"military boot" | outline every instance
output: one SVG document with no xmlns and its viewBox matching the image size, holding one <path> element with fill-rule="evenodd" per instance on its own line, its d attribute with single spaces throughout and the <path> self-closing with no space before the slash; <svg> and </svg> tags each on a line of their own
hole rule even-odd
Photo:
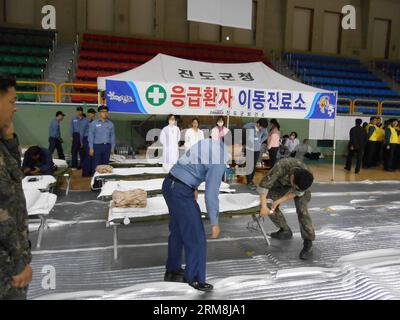
<svg viewBox="0 0 400 320">
<path fill-rule="evenodd" d="M 285 230 L 281 228 L 279 231 L 270 234 L 271 238 L 281 240 L 288 240 L 292 238 L 293 236 L 292 232 L 289 228 L 289 230 Z"/>
<path fill-rule="evenodd" d="M 308 240 L 304 240 L 304 245 L 302 251 L 301 251 L 299 256 L 301 260 L 309 260 L 312 256 L 313 246 L 312 241 Z"/>
</svg>

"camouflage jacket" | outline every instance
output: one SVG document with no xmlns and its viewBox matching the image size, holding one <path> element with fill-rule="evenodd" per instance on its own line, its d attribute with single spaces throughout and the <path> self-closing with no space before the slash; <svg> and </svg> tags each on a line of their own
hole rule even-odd
<svg viewBox="0 0 400 320">
<path fill-rule="evenodd" d="M 28 217 L 25 198 L 22 186 L 23 173 L 20 169 L 21 159 L 18 140 L 16 136 L 11 140 L 4 140 L 0 139 L 0 296 L 8 289 L 12 276 L 20 274 L 31 261 L 30 243 L 28 237 Z"/>
<path fill-rule="evenodd" d="M 293 189 L 291 184 L 290 177 L 293 173 L 295 169 L 302 168 L 300 169 L 305 169 L 311 172 L 305 164 L 301 160 L 293 158 L 280 159 L 266 176 L 262 180 L 259 185 L 258 192 L 261 194 L 267 194 L 269 190 L 274 189 L 288 189 L 288 191 L 292 191 L 294 193 L 299 197 L 303 196 L 306 190 Z"/>
</svg>

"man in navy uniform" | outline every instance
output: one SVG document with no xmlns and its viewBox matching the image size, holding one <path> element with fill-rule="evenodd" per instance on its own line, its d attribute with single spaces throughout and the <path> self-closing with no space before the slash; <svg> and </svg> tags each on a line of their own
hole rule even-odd
<svg viewBox="0 0 400 320">
<path fill-rule="evenodd" d="M 51 121 L 49 129 L 49 150 L 52 156 L 56 148 L 58 154 L 58 158 L 62 160 L 65 160 L 65 156 L 64 154 L 62 145 L 63 141 L 61 137 L 60 126 L 60 122 L 64 120 L 65 115 L 62 111 L 58 111 L 56 114 L 56 118 Z"/>
<path fill-rule="evenodd" d="M 88 139 L 90 126 L 93 122 L 95 120 L 96 112 L 96 111 L 92 108 L 88 110 L 87 118 L 85 124 L 83 139 L 83 143 L 84 151 L 85 154 L 84 159 L 82 163 L 82 176 L 85 177 L 89 177 L 93 175 L 94 173 L 93 162 L 93 158 L 90 154 L 89 140 Z"/>
<path fill-rule="evenodd" d="M 71 147 L 72 160 L 71 167 L 77 169 L 78 167 L 78 154 L 79 154 L 81 165 L 84 157 L 83 150 L 83 140 L 84 128 L 86 121 L 83 115 L 83 107 L 78 107 L 76 111 L 77 114 L 78 115 L 71 120 L 71 126 L 70 130 L 72 139 L 72 149 Z"/>
<path fill-rule="evenodd" d="M 224 142 L 207 139 L 203 140 L 192 146 L 186 154 L 181 157 L 171 170 L 169 175 L 165 178 L 162 189 L 163 195 L 169 209 L 170 219 L 169 227 L 170 231 L 168 246 L 168 257 L 164 281 L 171 282 L 185 282 L 195 289 L 202 291 L 211 291 L 214 287 L 206 282 L 206 246 L 207 242 L 199 206 L 197 202 L 197 189 L 201 183 L 206 182 L 205 198 L 207 210 L 212 226 L 212 238 L 218 238 L 220 231 L 218 218 L 219 214 L 219 191 L 228 158 Z M 186 270 L 182 269 L 182 250 L 185 250 Z"/>
<path fill-rule="evenodd" d="M 28 176 L 35 175 L 53 175 L 55 169 L 55 165 L 53 161 L 51 153 L 48 149 L 37 146 L 30 147 L 25 153 L 22 167 L 24 174 Z"/>
<path fill-rule="evenodd" d="M 116 142 L 115 133 L 115 129 L 114 124 L 107 118 L 109 117 L 108 110 L 107 106 L 102 106 L 98 108 L 99 115 L 99 119 L 92 122 L 89 128 L 89 133 L 88 138 L 90 150 L 90 156 L 94 157 L 93 160 L 93 165 L 95 171 L 98 165 L 109 165 L 110 155 L 114 153 Z"/>
</svg>

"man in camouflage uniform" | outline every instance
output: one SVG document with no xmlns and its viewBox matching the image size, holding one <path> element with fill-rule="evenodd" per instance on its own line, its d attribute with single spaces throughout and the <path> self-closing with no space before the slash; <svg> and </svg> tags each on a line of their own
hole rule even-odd
<svg viewBox="0 0 400 320">
<path fill-rule="evenodd" d="M 306 166 L 300 159 L 289 158 L 285 159 L 281 159 L 262 180 L 257 191 L 260 193 L 261 207 L 260 216 L 269 216 L 272 221 L 280 230 L 271 234 L 271 237 L 280 240 L 287 240 L 292 238 L 292 232 L 286 221 L 285 217 L 280 210 L 279 206 L 284 202 L 294 199 L 301 231 L 301 235 L 304 241 L 304 246 L 300 254 L 300 259 L 305 260 L 309 259 L 312 254 L 312 243 L 315 239 L 315 234 L 313 224 L 308 209 L 308 204 L 311 198 L 311 192 L 308 190 L 311 186 L 314 179 L 312 174 Z M 267 197 L 274 201 L 270 210 L 267 206 Z"/>
<path fill-rule="evenodd" d="M 15 105 L 16 101 L 15 79 L 5 75 L 0 74 L 0 300 L 22 300 L 26 299 L 28 286 L 32 278 L 32 270 L 30 266 L 31 258 L 30 243 L 28 239 L 28 218 L 25 199 L 22 187 L 22 182 L 23 175 L 20 169 L 21 159 L 18 140 L 13 131 L 12 117 L 16 109 Z"/>
</svg>

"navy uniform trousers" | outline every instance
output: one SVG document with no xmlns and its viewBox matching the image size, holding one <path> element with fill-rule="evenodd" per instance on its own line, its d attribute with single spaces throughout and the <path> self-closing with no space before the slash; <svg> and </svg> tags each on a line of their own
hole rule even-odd
<svg viewBox="0 0 400 320">
<path fill-rule="evenodd" d="M 110 160 L 111 152 L 111 144 L 94 144 L 94 152 L 93 167 L 94 171 L 99 165 L 108 165 Z"/>
<path fill-rule="evenodd" d="M 207 252 L 206 247 L 207 242 L 203 223 L 199 206 L 194 196 L 194 190 L 188 186 L 174 181 L 167 177 L 164 181 L 162 189 L 163 195 L 168 207 L 170 216 L 170 221 L 169 225 L 170 233 L 168 244 L 168 258 L 166 268 L 168 272 L 177 272 L 182 266 L 182 253 L 184 249 L 186 262 L 185 279 L 189 282 L 197 281 L 202 284 L 206 283 L 206 256 Z"/>
<path fill-rule="evenodd" d="M 73 133 L 72 148 L 71 147 L 72 160 L 71 167 L 74 168 L 78 168 L 78 155 L 79 153 L 80 160 L 80 164 L 82 167 L 83 158 L 84 160 L 84 151 L 81 147 L 80 137 L 80 133 L 75 133 L 77 132 Z"/>
<path fill-rule="evenodd" d="M 86 137 L 83 138 L 83 142 L 84 152 L 85 153 L 84 158 L 82 164 L 82 176 L 84 177 L 88 177 L 93 175 L 94 174 L 94 170 L 93 161 L 94 161 L 93 157 L 90 156 L 90 149 L 87 135 Z"/>
</svg>

